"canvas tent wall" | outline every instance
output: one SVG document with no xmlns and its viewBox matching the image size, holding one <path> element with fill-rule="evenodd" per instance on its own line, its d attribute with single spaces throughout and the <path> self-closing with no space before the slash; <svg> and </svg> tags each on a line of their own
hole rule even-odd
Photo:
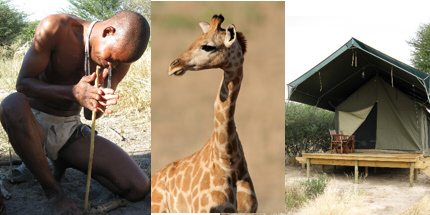
<svg viewBox="0 0 430 215">
<path fill-rule="evenodd" d="M 429 76 L 353 38 L 316 66 L 288 85 L 289 90 L 289 100 L 311 105 L 332 111 L 336 111 L 336 115 L 348 115 L 354 119 L 360 118 L 362 123 L 354 124 L 351 128 L 347 128 L 348 132 L 360 124 L 355 133 L 368 134 L 369 127 L 375 127 L 373 144 L 375 148 L 382 149 L 414 150 L 423 152 L 428 150 L 428 145 L 427 115 L 426 108 L 430 108 L 429 99 Z M 368 96 L 359 96 L 359 98 L 370 97 L 364 103 L 357 100 L 357 96 L 365 93 L 366 91 Z M 374 118 L 374 122 L 367 120 L 369 116 Z M 367 136 L 368 142 L 372 143 Z M 387 138 L 391 135 L 391 139 Z"/>
<path fill-rule="evenodd" d="M 336 128 L 339 132 L 341 130 L 346 134 L 351 135 L 355 134 L 357 141 L 356 148 L 419 151 L 426 151 L 428 148 L 428 113 L 425 107 L 420 105 L 389 84 L 382 80 L 379 76 L 376 76 L 354 93 L 337 107 L 335 111 Z M 365 121 L 376 124 L 376 126 L 367 125 L 366 127 L 362 128 L 360 134 L 355 133 Z M 373 111 L 373 115 L 369 114 Z"/>
</svg>

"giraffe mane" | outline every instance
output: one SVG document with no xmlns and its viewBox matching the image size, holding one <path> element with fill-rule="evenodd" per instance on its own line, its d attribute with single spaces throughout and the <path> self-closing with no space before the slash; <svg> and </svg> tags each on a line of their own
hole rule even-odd
<svg viewBox="0 0 430 215">
<path fill-rule="evenodd" d="M 237 39 L 238 41 L 240 46 L 241 46 L 243 54 L 244 55 L 247 49 L 247 41 L 245 37 L 242 32 L 238 32 L 236 33 L 237 35 Z"/>
</svg>

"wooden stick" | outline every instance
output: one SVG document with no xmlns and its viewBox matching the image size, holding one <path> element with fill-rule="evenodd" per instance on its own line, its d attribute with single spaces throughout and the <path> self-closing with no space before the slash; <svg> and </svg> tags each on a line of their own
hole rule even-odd
<svg viewBox="0 0 430 215">
<path fill-rule="evenodd" d="M 85 210 L 88 210 L 88 203 L 90 186 L 92 169 L 93 158 L 94 150 L 95 129 L 96 112 L 97 111 L 92 111 L 92 124 L 91 129 L 92 127 L 91 134 L 90 150 L 89 157 L 89 162 L 88 166 L 87 181 L 86 191 L 85 200 Z M 99 74 L 98 72 L 100 68 L 101 67 L 97 66 L 96 71 L 95 87 L 98 87 L 99 78 Z"/>
<path fill-rule="evenodd" d="M 90 211 L 90 214 L 93 214 L 106 213 L 115 209 L 119 207 L 122 207 L 127 205 L 127 201 L 124 199 L 117 199 L 112 201 L 111 201 L 104 204 L 98 206 L 94 208 Z"/>
</svg>

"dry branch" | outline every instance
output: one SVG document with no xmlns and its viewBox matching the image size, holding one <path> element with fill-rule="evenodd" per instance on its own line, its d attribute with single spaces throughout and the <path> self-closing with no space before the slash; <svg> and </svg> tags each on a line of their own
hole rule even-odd
<svg viewBox="0 0 430 215">
<path fill-rule="evenodd" d="M 119 207 L 122 207 L 126 205 L 127 203 L 128 202 L 124 199 L 118 199 L 111 201 L 104 204 L 98 206 L 92 209 L 91 208 L 90 214 L 102 213 L 106 213 L 115 209 Z"/>
</svg>

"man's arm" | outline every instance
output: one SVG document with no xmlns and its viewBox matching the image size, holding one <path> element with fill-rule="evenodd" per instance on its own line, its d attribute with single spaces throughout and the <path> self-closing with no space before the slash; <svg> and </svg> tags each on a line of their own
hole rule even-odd
<svg viewBox="0 0 430 215">
<path fill-rule="evenodd" d="M 19 73 L 16 86 L 18 91 L 24 94 L 28 97 L 43 99 L 65 99 L 69 100 L 73 99 L 71 93 L 71 86 L 63 86 L 51 85 L 39 80 L 39 75 L 47 68 L 50 58 L 51 52 L 55 49 L 56 39 L 60 26 L 60 24 L 53 15 L 43 19 L 37 28 L 32 45 L 28 51 L 23 61 L 21 69 Z"/>
</svg>

